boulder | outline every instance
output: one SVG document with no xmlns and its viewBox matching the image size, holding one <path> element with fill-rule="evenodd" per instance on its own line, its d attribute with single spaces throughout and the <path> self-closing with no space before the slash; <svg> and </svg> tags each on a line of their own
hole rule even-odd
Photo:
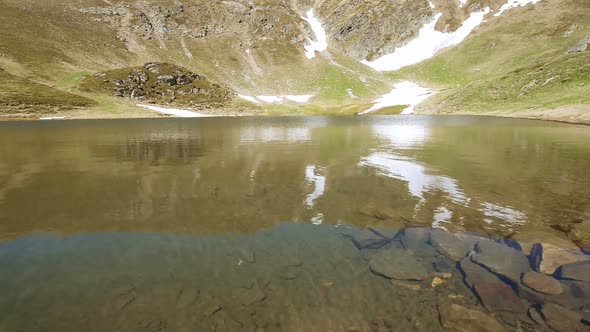
<svg viewBox="0 0 590 332">
<path fill-rule="evenodd" d="M 580 262 L 563 265 L 559 267 L 555 274 L 558 278 L 563 279 L 568 279 L 582 281 L 590 282 L 590 260 L 585 261 Z"/>
<path fill-rule="evenodd" d="M 384 245 L 388 241 L 384 237 L 368 229 L 364 229 L 357 233 L 352 235 L 352 240 L 355 245 L 358 249 L 371 248 L 378 248 Z"/>
<path fill-rule="evenodd" d="M 582 316 L 578 313 L 561 306 L 550 303 L 543 305 L 543 306 L 541 311 L 545 319 L 545 322 L 554 330 L 560 332 L 571 332 L 576 331 L 582 327 Z"/>
<path fill-rule="evenodd" d="M 474 289 L 485 308 L 491 312 L 496 312 L 505 311 L 517 313 L 525 313 L 530 306 L 514 292 L 511 287 L 504 283 L 500 282 L 483 282 L 474 284 Z"/>
<path fill-rule="evenodd" d="M 470 252 L 474 249 L 474 245 L 479 241 L 479 238 L 466 235 L 455 235 L 440 229 L 435 229 L 430 234 L 430 242 L 432 245 L 438 252 L 452 260 L 458 261 L 465 257 Z"/>
<path fill-rule="evenodd" d="M 530 288 L 542 293 L 554 295 L 558 295 L 563 293 L 563 289 L 559 281 L 548 275 L 541 273 L 531 271 L 526 273 L 525 273 L 522 279 L 522 283 Z"/>
<path fill-rule="evenodd" d="M 415 280 L 420 281 L 426 279 L 428 276 L 428 272 L 424 266 L 412 255 L 407 251 L 399 249 L 390 249 L 386 250 L 381 250 L 376 254 L 371 257 L 369 265 L 371 270 L 373 273 L 390 279 L 405 280 Z"/>
<path fill-rule="evenodd" d="M 476 254 L 471 257 L 472 261 L 484 266 L 488 269 L 497 274 L 505 277 L 516 283 L 520 282 L 522 274 L 531 271 L 527 257 L 520 251 L 491 240 L 480 240 L 476 246 Z"/>
<path fill-rule="evenodd" d="M 549 244 L 543 243 L 536 243 L 533 247 L 529 259 L 534 270 L 540 272 L 553 275 L 559 266 L 590 260 L 590 256 L 583 254 L 580 250 L 566 249 Z"/>
<path fill-rule="evenodd" d="M 504 326 L 494 318 L 482 312 L 473 310 L 454 304 L 450 304 L 448 305 L 442 305 L 438 307 L 441 323 L 445 328 L 454 329 L 458 331 L 465 332 L 477 331 L 484 332 L 496 332 L 505 331 Z"/>
</svg>

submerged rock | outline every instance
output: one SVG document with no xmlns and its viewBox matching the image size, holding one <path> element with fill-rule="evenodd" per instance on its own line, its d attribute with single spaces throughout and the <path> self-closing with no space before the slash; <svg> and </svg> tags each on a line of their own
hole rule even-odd
<svg viewBox="0 0 590 332">
<path fill-rule="evenodd" d="M 483 282 L 474 284 L 474 289 L 485 308 L 491 312 L 507 311 L 517 313 L 525 313 L 530 306 L 514 292 L 511 287 L 504 283 L 500 282 Z"/>
<path fill-rule="evenodd" d="M 386 241 L 390 241 L 394 239 L 399 232 L 398 230 L 394 229 L 390 229 L 378 227 L 369 227 L 368 229 L 372 232 L 380 236 L 386 240 Z"/>
<path fill-rule="evenodd" d="M 430 230 L 426 228 L 409 228 L 405 230 L 401 240 L 405 247 L 420 256 L 436 256 L 436 250 L 431 246 L 429 242 L 430 234 Z"/>
<path fill-rule="evenodd" d="M 404 250 L 389 249 L 387 250 L 380 250 L 378 253 L 371 257 L 369 266 L 373 273 L 390 279 L 407 280 L 416 280 L 420 281 L 426 279 L 428 276 L 428 272 L 423 265 L 418 262 L 415 256 Z"/>
<path fill-rule="evenodd" d="M 539 312 L 533 307 L 532 306 L 529 310 L 528 314 L 529 316 L 536 324 L 544 329 L 549 329 L 549 327 L 545 322 L 543 318 Z"/>
<path fill-rule="evenodd" d="M 438 307 L 440 315 L 441 323 L 445 328 L 454 329 L 458 331 L 467 332 L 477 331 L 486 332 L 496 332 L 505 331 L 505 329 L 501 323 L 494 318 L 482 312 L 468 309 L 456 304 L 451 304 L 449 305 L 442 305 Z"/>
<path fill-rule="evenodd" d="M 500 280 L 498 277 L 483 267 L 471 261 L 470 258 L 463 258 L 459 263 L 459 267 L 463 274 L 465 283 L 470 287 L 473 288 L 474 284 L 478 283 L 493 282 L 499 282 Z"/>
<path fill-rule="evenodd" d="M 199 294 L 199 290 L 191 287 L 192 288 L 183 288 L 178 295 L 176 307 L 179 309 L 185 308 L 195 303 Z"/>
<path fill-rule="evenodd" d="M 590 260 L 590 256 L 583 254 L 579 250 L 565 249 L 550 244 L 542 243 L 535 243 L 531 251 L 530 260 L 531 264 L 536 271 L 548 274 L 553 274 L 559 266 Z"/>
<path fill-rule="evenodd" d="M 421 290 L 421 286 L 416 284 L 411 284 L 406 282 L 398 281 L 400 280 L 391 279 L 390 282 L 392 285 L 396 286 L 410 290 L 415 291 L 419 291 Z"/>
<path fill-rule="evenodd" d="M 588 261 L 583 261 L 575 263 L 569 264 L 564 265 L 558 268 L 555 275 L 561 279 L 568 279 L 582 281 L 590 282 L 590 260 Z"/>
<path fill-rule="evenodd" d="M 524 274 L 522 281 L 523 284 L 533 289 L 542 293 L 556 295 L 563 293 L 563 289 L 559 281 L 548 275 L 532 271 Z"/>
<path fill-rule="evenodd" d="M 570 332 L 577 331 L 582 328 L 582 316 L 576 312 L 555 304 L 548 303 L 543 306 L 541 310 L 547 324 L 553 329 L 559 332 Z"/>
<path fill-rule="evenodd" d="M 465 235 L 455 235 L 437 228 L 430 233 L 430 242 L 432 245 L 438 252 L 452 260 L 459 261 L 474 249 L 474 245 L 479 241 L 479 238 Z"/>
<path fill-rule="evenodd" d="M 520 282 L 522 274 L 531 271 L 527 257 L 522 252 L 491 240 L 480 240 L 476 246 L 476 254 L 471 257 L 473 261 L 485 267 L 495 273 L 505 277 L 516 283 Z"/>
<path fill-rule="evenodd" d="M 384 237 L 368 229 L 364 229 L 357 233 L 352 236 L 352 240 L 355 245 L 358 249 L 371 248 L 377 248 L 385 244 L 388 241 Z"/>
</svg>

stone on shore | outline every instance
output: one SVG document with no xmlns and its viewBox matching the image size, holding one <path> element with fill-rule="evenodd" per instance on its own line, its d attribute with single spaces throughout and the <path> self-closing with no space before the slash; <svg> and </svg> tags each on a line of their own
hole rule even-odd
<svg viewBox="0 0 590 332">
<path fill-rule="evenodd" d="M 465 257 L 470 252 L 474 249 L 474 245 L 479 241 L 479 238 L 465 235 L 455 235 L 437 228 L 430 233 L 430 242 L 432 245 L 438 252 L 452 260 L 458 261 Z"/>
<path fill-rule="evenodd" d="M 590 282 L 590 260 L 584 261 L 564 265 L 558 268 L 555 275 L 561 279 L 568 279 L 581 281 Z"/>
<path fill-rule="evenodd" d="M 539 292 L 547 294 L 556 295 L 563 293 L 563 289 L 559 281 L 548 275 L 541 273 L 532 271 L 525 273 L 522 279 L 523 284 Z"/>
<path fill-rule="evenodd" d="M 522 274 L 529 272 L 531 270 L 527 257 L 520 251 L 491 240 L 480 240 L 476 246 L 476 254 L 471 257 L 473 261 L 483 266 L 497 274 L 505 277 L 516 283 L 520 282 Z"/>
<path fill-rule="evenodd" d="M 576 312 L 561 306 L 550 303 L 543 305 L 543 306 L 541 311 L 544 317 L 547 324 L 553 329 L 559 332 L 572 332 L 576 331 L 582 327 L 582 316 Z"/>
<path fill-rule="evenodd" d="M 369 266 L 373 273 L 390 279 L 405 280 L 415 280 L 420 281 L 426 279 L 428 276 L 428 272 L 424 266 L 412 255 L 407 251 L 399 249 L 389 249 L 385 250 L 381 250 L 371 257 Z"/>
<path fill-rule="evenodd" d="M 474 289 L 486 309 L 491 312 L 496 312 L 505 311 L 517 313 L 524 313 L 528 310 L 529 305 L 515 293 L 511 287 L 504 283 L 500 282 L 483 282 L 474 284 Z"/>
<path fill-rule="evenodd" d="M 531 264 L 536 271 L 548 274 L 553 274 L 559 266 L 590 260 L 590 256 L 583 254 L 580 250 L 566 249 L 549 244 L 543 243 L 537 243 L 533 245 L 530 257 Z"/>
<path fill-rule="evenodd" d="M 452 304 L 448 305 L 442 305 L 438 307 L 440 315 L 441 323 L 445 328 L 454 329 L 458 331 L 465 332 L 479 331 L 480 332 L 496 332 L 505 331 L 503 325 L 494 318 L 482 312 L 465 308 L 456 304 Z"/>
</svg>

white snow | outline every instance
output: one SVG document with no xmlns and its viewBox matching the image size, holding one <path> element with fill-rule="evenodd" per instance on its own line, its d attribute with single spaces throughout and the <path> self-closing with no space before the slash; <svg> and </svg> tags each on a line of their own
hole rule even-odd
<svg viewBox="0 0 590 332">
<path fill-rule="evenodd" d="M 212 115 L 203 114 L 186 110 L 180 109 L 175 109 L 159 107 L 151 105 L 137 104 L 136 106 L 144 108 L 158 112 L 175 116 L 180 117 L 190 118 L 201 117 L 209 117 Z"/>
<path fill-rule="evenodd" d="M 435 30 L 436 23 L 442 15 L 441 13 L 437 14 L 434 19 L 420 30 L 418 37 L 401 47 L 396 48 L 394 52 L 372 61 L 363 60 L 362 63 L 371 67 L 378 71 L 394 71 L 406 66 L 414 64 L 430 58 L 442 49 L 459 44 L 479 25 L 483 22 L 484 16 L 491 11 L 487 6 L 483 11 L 472 13 L 468 19 L 454 32 L 450 33 L 444 33 Z"/>
<path fill-rule="evenodd" d="M 66 118 L 66 116 L 56 116 L 52 117 L 41 117 L 40 120 L 61 120 Z"/>
<path fill-rule="evenodd" d="M 314 95 L 285 95 L 284 97 L 288 100 L 289 100 L 300 103 L 305 103 L 309 101 Z"/>
<path fill-rule="evenodd" d="M 407 81 L 403 81 L 395 84 L 393 89 L 388 93 L 373 101 L 377 103 L 365 111 L 358 113 L 361 115 L 369 113 L 383 108 L 400 105 L 408 105 L 408 107 L 403 110 L 401 114 L 410 114 L 414 112 L 415 106 L 434 94 L 434 92 L 426 88 L 420 86 L 412 82 Z"/>
<path fill-rule="evenodd" d="M 258 95 L 260 96 L 256 96 L 256 98 L 262 101 L 269 103 L 281 103 L 283 102 L 283 98 L 279 96 L 273 96 L 267 95 L 269 96 L 263 95 Z"/>
<path fill-rule="evenodd" d="M 257 99 L 251 96 L 244 95 L 238 94 L 238 97 L 254 103 L 260 103 Z"/>
<path fill-rule="evenodd" d="M 280 95 L 276 96 L 272 95 L 259 95 L 255 97 L 239 94 L 238 93 L 238 97 L 249 101 L 255 103 L 265 102 L 266 103 L 282 103 L 287 100 L 299 103 L 305 103 L 309 101 L 315 95 Z"/>
<path fill-rule="evenodd" d="M 327 41 L 326 33 L 321 23 L 314 15 L 313 9 L 311 9 L 306 13 L 307 17 L 300 17 L 304 20 L 309 24 L 313 32 L 314 32 L 316 41 L 308 38 L 309 45 L 305 47 L 305 54 L 308 59 L 311 59 L 315 57 L 315 51 L 321 52 L 327 49 L 328 44 Z"/>
<path fill-rule="evenodd" d="M 460 4 L 460 7 L 462 7 L 466 5 L 468 1 L 469 0 L 459 0 Z"/>
<path fill-rule="evenodd" d="M 314 186 L 314 191 L 306 197 L 306 205 L 309 207 L 313 207 L 317 198 L 321 197 L 324 194 L 326 177 L 318 174 L 322 169 L 313 165 L 306 166 L 306 179 L 308 183 L 312 183 Z"/>
<path fill-rule="evenodd" d="M 505 11 L 513 8 L 520 7 L 530 4 L 535 4 L 539 2 L 541 0 L 510 0 L 500 8 L 498 12 L 493 15 L 495 16 L 499 16 Z"/>
</svg>

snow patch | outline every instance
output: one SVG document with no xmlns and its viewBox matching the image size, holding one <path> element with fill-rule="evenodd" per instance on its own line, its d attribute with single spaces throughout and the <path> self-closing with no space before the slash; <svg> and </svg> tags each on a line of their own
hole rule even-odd
<svg viewBox="0 0 590 332">
<path fill-rule="evenodd" d="M 305 103 L 309 101 L 314 95 L 285 95 L 287 96 L 283 96 L 288 100 L 289 100 L 300 103 Z"/>
<path fill-rule="evenodd" d="M 66 118 L 66 116 L 56 116 L 52 117 L 42 117 L 38 120 L 62 120 Z"/>
<path fill-rule="evenodd" d="M 308 59 L 311 59 L 315 57 L 315 51 L 321 52 L 327 49 L 327 45 L 328 46 L 326 33 L 321 23 L 314 15 L 313 9 L 311 9 L 306 13 L 307 17 L 300 17 L 304 20 L 309 24 L 311 28 L 315 35 L 316 41 L 308 38 L 309 45 L 305 47 L 305 54 Z"/>
<path fill-rule="evenodd" d="M 461 27 L 454 32 L 450 33 L 445 33 L 434 30 L 436 23 L 442 15 L 441 13 L 437 14 L 434 19 L 420 30 L 418 37 L 401 47 L 396 48 L 394 52 L 372 61 L 363 60 L 362 63 L 373 68 L 378 71 L 393 71 L 409 65 L 415 64 L 432 57 L 439 51 L 445 48 L 459 44 L 478 26 L 483 22 L 484 16 L 490 12 L 490 8 L 486 7 L 483 11 L 472 13 L 468 19 L 464 21 Z M 536 1 L 534 0 L 521 0 L 524 1 Z"/>
<path fill-rule="evenodd" d="M 264 102 L 269 103 L 281 103 L 283 102 L 283 98 L 279 96 L 272 96 L 258 95 L 260 96 L 256 96 L 256 98 Z"/>
<path fill-rule="evenodd" d="M 460 7 L 462 7 L 466 5 L 468 1 L 469 0 L 459 0 L 460 4 Z"/>
<path fill-rule="evenodd" d="M 525 6 L 529 4 L 535 4 L 539 2 L 541 0 L 509 0 L 508 2 L 501 7 L 500 8 L 498 12 L 494 14 L 495 17 L 499 16 L 505 11 L 514 8 Z"/>
<path fill-rule="evenodd" d="M 205 117 L 210 117 L 211 115 L 204 114 L 181 109 L 176 109 L 159 107 L 151 105 L 137 104 L 136 106 L 144 108 L 155 111 L 161 113 L 175 116 L 180 117 L 188 118 Z"/>
<path fill-rule="evenodd" d="M 255 97 L 244 95 L 238 94 L 238 97 L 249 101 L 255 103 L 265 102 L 266 103 L 282 103 L 287 100 L 299 103 L 305 103 L 309 101 L 315 95 L 281 95 L 277 96 L 267 95 L 259 95 Z"/>
<path fill-rule="evenodd" d="M 238 97 L 251 102 L 256 103 L 260 103 L 257 99 L 251 96 L 244 95 L 238 94 Z"/>
<path fill-rule="evenodd" d="M 359 113 L 360 116 L 383 108 L 400 105 L 410 105 L 403 110 L 401 114 L 412 114 L 416 105 L 433 95 L 434 92 L 426 88 L 420 86 L 412 82 L 406 81 L 402 81 L 402 82 L 395 84 L 393 89 L 388 93 L 373 101 L 377 104 L 364 111 Z"/>
</svg>

